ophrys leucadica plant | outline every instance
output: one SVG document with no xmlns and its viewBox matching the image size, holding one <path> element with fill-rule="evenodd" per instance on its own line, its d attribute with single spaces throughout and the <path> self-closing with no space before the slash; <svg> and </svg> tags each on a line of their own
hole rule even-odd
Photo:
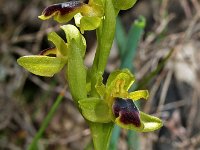
<svg viewBox="0 0 200 150">
<path fill-rule="evenodd" d="M 115 123 L 119 126 L 126 129 L 135 130 L 141 132 L 149 132 L 158 129 L 162 126 L 162 122 L 160 119 L 140 111 L 134 103 L 134 101 L 148 98 L 149 94 L 147 90 L 142 90 L 131 92 L 128 91 L 135 79 L 128 69 L 118 70 L 112 72 L 109 76 L 106 84 L 102 84 L 102 75 L 104 71 L 113 41 L 115 32 L 116 18 L 120 10 L 125 10 L 130 8 L 135 4 L 136 0 L 89 0 L 88 4 L 78 1 L 74 1 L 51 5 L 44 9 L 39 18 L 43 20 L 49 19 L 53 17 L 58 23 L 65 23 L 74 18 L 76 26 L 72 25 L 62 25 L 61 29 L 65 32 L 67 43 L 56 33 L 52 32 L 48 34 L 48 40 L 52 42 L 56 47 L 45 50 L 39 55 L 24 56 L 19 58 L 16 62 L 29 71 L 37 75 L 50 77 L 57 73 L 62 69 L 65 68 L 66 72 L 66 77 L 73 100 L 88 124 L 91 130 L 94 146 L 96 150 L 106 150 L 108 147 L 109 141 L 113 126 Z M 97 42 L 98 43 L 94 60 L 92 66 L 88 69 L 84 64 L 84 59 L 86 48 L 86 41 L 83 35 L 85 30 L 96 30 Z"/>
</svg>

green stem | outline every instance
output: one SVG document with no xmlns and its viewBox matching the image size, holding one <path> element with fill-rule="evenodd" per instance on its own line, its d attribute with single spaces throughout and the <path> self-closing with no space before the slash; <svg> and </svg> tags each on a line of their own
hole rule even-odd
<svg viewBox="0 0 200 150">
<path fill-rule="evenodd" d="M 96 75 L 103 74 L 103 73 L 105 69 L 112 44 L 114 39 L 116 22 L 116 11 L 113 5 L 112 0 L 104 0 L 104 6 L 105 14 L 104 19 L 101 26 L 97 31 L 97 38 L 98 44 L 93 64 L 91 72 L 91 77 L 92 75 L 91 82 L 91 90 L 92 88 L 91 96 L 96 96 L 97 94 L 95 86 L 96 82 Z M 88 122 L 89 125 L 92 133 L 93 141 L 95 150 L 107 150 L 109 146 L 110 139 L 114 124 L 112 123 L 98 123 Z"/>
<path fill-rule="evenodd" d="M 97 30 L 97 35 L 98 45 L 94 60 L 94 62 L 92 68 L 92 72 L 98 71 L 96 72 L 99 73 L 103 73 L 105 69 L 110 51 L 114 39 L 116 22 L 116 13 L 115 9 L 111 0 L 106 0 L 105 3 L 104 8 L 105 6 L 105 18 L 102 23 L 102 26 L 98 29 Z"/>
<path fill-rule="evenodd" d="M 36 150 L 37 148 L 37 144 L 39 140 L 42 136 L 49 123 L 52 119 L 54 114 L 57 109 L 63 98 L 64 97 L 60 94 L 57 98 L 55 102 L 51 108 L 47 115 L 42 123 L 42 124 L 39 130 L 34 137 L 31 144 L 29 145 L 28 150 Z"/>
</svg>

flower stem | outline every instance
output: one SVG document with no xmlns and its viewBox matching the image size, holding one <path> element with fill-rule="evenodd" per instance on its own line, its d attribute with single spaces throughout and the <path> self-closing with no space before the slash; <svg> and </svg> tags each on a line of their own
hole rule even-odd
<svg viewBox="0 0 200 150">
<path fill-rule="evenodd" d="M 42 136 L 45 130 L 49 124 L 49 123 L 53 117 L 54 114 L 57 109 L 63 98 L 63 96 L 61 93 L 56 99 L 55 103 L 53 105 L 47 115 L 42 123 L 42 124 L 39 130 L 34 137 L 31 143 L 28 148 L 28 150 L 36 150 L 37 148 L 37 144 L 39 140 Z"/>
<path fill-rule="evenodd" d="M 114 38 L 115 33 L 116 19 L 116 12 L 112 2 L 113 1 L 107 0 L 105 2 L 105 18 L 102 23 L 102 26 L 98 29 L 97 30 L 97 35 L 98 45 L 94 60 L 93 67 L 92 65 L 92 70 L 96 70 L 93 72 L 97 71 L 97 73 L 101 72 L 102 73 L 104 72 L 107 62 L 109 54 L 110 54 L 110 49 L 111 49 Z"/>
<path fill-rule="evenodd" d="M 92 90 L 91 94 L 92 96 L 96 96 L 96 87 L 95 89 L 96 81 L 96 75 L 99 74 L 103 74 L 105 69 L 112 44 L 114 39 L 116 22 L 116 11 L 111 0 L 104 0 L 104 6 L 105 14 L 103 22 L 102 20 L 102 24 L 97 30 L 97 38 L 98 44 L 93 64 L 91 73 L 92 75 L 91 81 L 92 85 L 91 90 Z M 88 122 L 92 133 L 93 141 L 95 150 L 107 150 L 109 146 L 110 139 L 112 132 L 114 124 L 112 123 L 98 123 Z"/>
</svg>

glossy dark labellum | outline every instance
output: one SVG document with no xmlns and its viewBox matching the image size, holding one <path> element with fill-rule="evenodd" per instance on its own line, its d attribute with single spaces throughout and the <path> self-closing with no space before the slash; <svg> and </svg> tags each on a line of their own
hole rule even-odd
<svg viewBox="0 0 200 150">
<path fill-rule="evenodd" d="M 56 12 L 58 12 L 61 14 L 59 15 L 64 15 L 71 12 L 80 7 L 84 4 L 84 3 L 77 1 L 70 1 L 72 2 L 68 2 L 56 4 L 49 6 L 46 8 L 44 10 L 42 14 L 47 17 L 50 16 Z"/>
<path fill-rule="evenodd" d="M 131 99 L 127 99 L 117 98 L 114 100 L 113 108 L 113 112 L 115 117 L 120 117 L 120 121 L 124 124 L 132 124 L 136 126 L 136 127 L 140 127 L 141 125 L 139 114 L 139 110 L 138 109 L 134 103 Z"/>
</svg>

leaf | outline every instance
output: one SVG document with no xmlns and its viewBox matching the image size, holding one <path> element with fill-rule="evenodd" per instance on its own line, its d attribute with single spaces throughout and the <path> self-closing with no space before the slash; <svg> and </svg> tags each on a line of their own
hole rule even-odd
<svg viewBox="0 0 200 150">
<path fill-rule="evenodd" d="M 133 63 L 132 63 L 134 58 L 136 54 L 137 48 L 139 44 L 139 42 L 143 34 L 146 22 L 145 18 L 141 16 L 132 24 L 132 25 L 127 38 L 126 45 L 124 48 L 122 57 L 121 58 L 121 68 L 125 68 L 132 69 L 133 67 Z"/>
<path fill-rule="evenodd" d="M 19 65 L 20 65 L 32 73 L 37 75 L 50 77 L 57 73 L 63 68 L 67 61 L 65 58 L 57 57 L 39 56 L 41 55 L 35 56 L 37 55 L 29 55 L 31 56 L 26 56 L 20 57 L 17 61 Z"/>
<path fill-rule="evenodd" d="M 117 17 L 116 22 L 116 27 L 115 38 L 117 43 L 120 56 L 121 59 L 123 55 L 124 55 L 127 41 L 127 37 L 126 36 L 128 35 L 126 35 L 124 27 L 120 18 L 121 17 Z"/>
<path fill-rule="evenodd" d="M 90 98 L 79 100 L 79 105 L 82 111 L 83 116 L 88 120 L 94 122 L 103 123 L 107 123 L 112 121 L 111 118 L 111 110 L 105 101 L 101 99 L 93 97 L 94 98 Z"/>
<path fill-rule="evenodd" d="M 140 118 L 144 125 L 144 130 L 143 128 L 142 132 L 148 132 L 156 130 L 162 127 L 163 125 L 162 120 L 161 120 L 158 118 L 147 114 L 140 111 Z"/>
</svg>

